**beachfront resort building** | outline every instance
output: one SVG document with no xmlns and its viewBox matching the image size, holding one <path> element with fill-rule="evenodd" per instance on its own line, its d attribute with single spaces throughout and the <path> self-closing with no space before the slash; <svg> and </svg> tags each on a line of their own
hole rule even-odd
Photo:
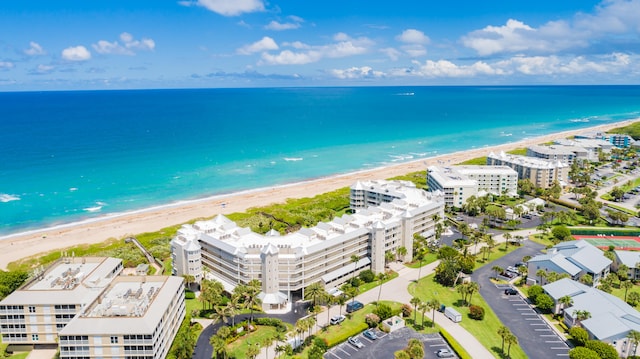
<svg viewBox="0 0 640 359">
<path fill-rule="evenodd" d="M 545 276 L 539 277 L 537 274 L 539 270 L 543 270 L 547 273 L 554 272 L 560 275 L 564 274 L 568 274 L 571 279 L 578 280 L 585 275 L 590 275 L 592 278 L 593 286 L 597 286 L 601 279 L 607 276 L 611 268 L 612 261 L 605 256 L 601 250 L 594 246 L 583 240 L 573 240 L 559 243 L 548 249 L 546 253 L 532 257 L 527 263 L 528 272 L 530 277 L 535 278 L 539 285 L 547 283 Z"/>
<path fill-rule="evenodd" d="M 587 154 L 584 149 L 575 149 L 567 146 L 559 145 L 533 145 L 526 148 L 526 156 L 545 159 L 547 160 L 558 161 L 571 165 L 577 157 L 577 151 L 582 157 L 586 158 Z"/>
<path fill-rule="evenodd" d="M 559 161 L 549 160 L 538 158 L 507 154 L 503 152 L 496 154 L 492 152 L 487 156 L 487 165 L 507 166 L 516 171 L 520 180 L 525 179 L 529 179 L 536 187 L 543 188 L 547 188 L 552 186 L 557 181 L 561 186 L 565 186 L 568 182 L 569 164 Z"/>
<path fill-rule="evenodd" d="M 579 134 L 575 136 L 575 139 L 599 139 L 608 142 L 612 145 L 619 148 L 627 148 L 635 145 L 635 140 L 630 136 L 626 134 L 614 134 L 599 132 L 584 132 L 586 133 Z"/>
<path fill-rule="evenodd" d="M 446 205 L 461 208 L 470 196 L 483 196 L 488 194 L 497 195 L 505 194 L 512 197 L 517 196 L 517 189 L 518 173 L 508 166 L 430 166 L 427 170 L 427 183 L 430 191 L 440 191 L 444 193 L 444 198 Z"/>
<path fill-rule="evenodd" d="M 619 355 L 626 357 L 634 353 L 634 343 L 626 337 L 631 330 L 640 331 L 640 313 L 622 300 L 610 294 L 570 279 L 565 278 L 543 286 L 543 290 L 553 299 L 555 305 L 553 310 L 556 315 L 562 313 L 564 322 L 569 328 L 578 325 L 585 329 L 589 335 L 589 339 L 597 340 L 611 344 L 615 347 Z M 566 308 L 562 303 L 561 297 L 570 296 L 572 304 Z M 580 313 L 589 312 L 590 318 L 579 320 Z"/>
<path fill-rule="evenodd" d="M 435 220 L 444 218 L 444 203 L 441 195 L 420 190 L 406 191 L 403 199 L 394 199 L 376 206 L 360 209 L 355 214 L 346 214 L 329 222 L 322 222 L 313 227 L 303 228 L 296 232 L 283 235 L 273 230 L 263 234 L 255 233 L 251 229 L 242 227 L 222 215 L 218 215 L 214 219 L 183 225 L 171 243 L 173 258 L 185 257 L 183 250 L 200 247 L 200 262 L 205 271 L 187 266 L 173 266 L 173 274 L 179 276 L 205 272 L 206 278 L 219 280 L 229 292 L 237 286 L 255 279 L 262 283 L 262 291 L 259 296 L 265 310 L 281 308 L 295 297 L 304 297 L 304 288 L 313 283 L 320 282 L 328 288 L 340 285 L 362 270 L 369 269 L 376 273 L 384 272 L 387 251 L 400 256 L 399 248 L 403 247 L 407 250 L 403 260 L 412 260 L 414 234 L 421 234 L 429 239 L 435 236 Z"/>
<path fill-rule="evenodd" d="M 185 315 L 183 278 L 160 276 L 122 276 L 122 259 L 98 257 L 72 258 L 65 257 L 45 269 L 40 270 L 20 288 L 0 302 L 0 330 L 3 342 L 11 345 L 50 348 L 57 346 L 60 350 L 60 358 L 165 358 L 170 346 Z"/>
<path fill-rule="evenodd" d="M 355 212 L 362 209 L 379 206 L 383 203 L 387 203 L 397 199 L 402 199 L 412 195 L 417 191 L 421 192 L 421 189 L 417 189 L 414 183 L 410 181 L 371 180 L 366 181 L 358 181 L 350 187 L 350 208 Z"/>
</svg>

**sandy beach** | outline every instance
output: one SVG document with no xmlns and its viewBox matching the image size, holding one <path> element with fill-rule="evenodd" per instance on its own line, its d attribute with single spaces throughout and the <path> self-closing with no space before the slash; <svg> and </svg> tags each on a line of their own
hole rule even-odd
<svg viewBox="0 0 640 359">
<path fill-rule="evenodd" d="M 183 223 L 192 219 L 244 211 L 248 208 L 282 202 L 289 198 L 309 197 L 353 184 L 356 180 L 383 179 L 426 169 L 427 165 L 454 164 L 470 159 L 487 155 L 490 151 L 497 152 L 542 143 L 588 131 L 604 131 L 629 124 L 639 119 L 581 129 L 552 134 L 507 144 L 442 155 L 390 166 L 287 185 L 212 197 L 204 199 L 132 212 L 114 216 L 99 218 L 93 220 L 18 234 L 0 238 L 0 268 L 6 268 L 9 263 L 21 259 L 81 244 L 88 244 L 101 242 L 111 238 L 121 238 L 139 233 L 155 231 L 168 226 Z"/>
</svg>

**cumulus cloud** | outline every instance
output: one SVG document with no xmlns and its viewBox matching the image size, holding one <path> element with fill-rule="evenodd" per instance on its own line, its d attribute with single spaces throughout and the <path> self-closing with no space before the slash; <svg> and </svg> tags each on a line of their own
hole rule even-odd
<svg viewBox="0 0 640 359">
<path fill-rule="evenodd" d="M 413 61 L 415 67 L 409 68 L 394 69 L 391 74 L 395 76 L 414 76 L 434 78 L 448 78 L 471 77 L 479 75 L 501 75 L 506 74 L 501 69 L 495 68 L 485 62 L 479 61 L 469 65 L 458 65 L 452 62 L 445 60 L 432 61 L 428 60 L 423 63 L 417 61 Z"/>
<path fill-rule="evenodd" d="M 636 19 L 640 18 L 640 0 L 604 0 L 590 14 L 580 13 L 568 19 L 547 22 L 536 28 L 515 19 L 510 19 L 502 26 L 488 26 L 482 29 L 473 31 L 462 37 L 461 41 L 465 46 L 475 50 L 480 56 L 509 53 L 543 54 L 558 53 L 567 50 L 575 50 L 582 49 L 592 46 L 599 46 L 610 41 L 619 41 L 622 35 L 628 35 L 627 41 L 638 46 L 637 36 L 640 32 L 640 22 Z"/>
<path fill-rule="evenodd" d="M 289 43 L 284 43 L 283 46 L 288 46 L 300 51 L 283 50 L 278 54 L 263 53 L 259 64 L 282 65 L 297 65 L 320 61 L 323 58 L 340 58 L 363 54 L 368 52 L 370 48 L 374 45 L 373 41 L 365 37 L 353 38 L 344 33 L 337 33 L 332 37 L 335 42 L 324 45 L 309 45 L 298 41 Z"/>
<path fill-rule="evenodd" d="M 335 77 L 341 79 L 362 79 L 381 78 L 385 76 L 385 73 L 381 71 L 377 71 L 372 68 L 368 66 L 364 66 L 360 67 L 353 67 L 346 69 L 333 69 L 328 72 Z"/>
<path fill-rule="evenodd" d="M 14 66 L 15 66 L 13 62 L 5 61 L 0 61 L 0 71 L 4 70 L 8 70 L 14 68 Z"/>
<path fill-rule="evenodd" d="M 85 61 L 91 59 L 91 53 L 85 47 L 80 45 L 81 46 L 69 47 L 62 51 L 62 58 L 69 61 Z"/>
<path fill-rule="evenodd" d="M 621 73 L 627 69 L 633 63 L 629 55 L 620 53 L 612 53 L 590 59 L 584 56 L 579 56 L 567 58 L 562 58 L 556 55 L 546 56 L 516 56 L 509 59 L 497 62 L 495 65 L 501 67 L 504 71 L 517 72 L 526 75 L 570 75 L 590 73 Z"/>
<path fill-rule="evenodd" d="M 135 55 L 135 51 L 139 50 L 142 51 L 151 51 L 155 49 L 155 44 L 154 40 L 148 38 L 144 38 L 140 40 L 136 40 L 130 33 L 124 32 L 119 37 L 121 42 L 117 41 L 110 42 L 105 40 L 101 40 L 92 45 L 95 51 L 101 54 L 131 55 Z"/>
<path fill-rule="evenodd" d="M 262 0 L 196 0 L 194 1 L 180 1 L 179 4 L 186 6 L 200 6 L 224 16 L 236 16 L 245 13 L 264 11 L 264 5 Z"/>
<path fill-rule="evenodd" d="M 304 21 L 305 20 L 297 16 L 291 16 L 287 17 L 292 21 L 290 22 L 284 22 L 272 21 L 264 27 L 268 30 L 279 31 L 296 29 L 301 27 Z"/>
<path fill-rule="evenodd" d="M 36 68 L 29 70 L 28 74 L 33 75 L 43 75 L 52 73 L 55 69 L 55 67 L 51 65 L 49 65 L 39 64 Z"/>
<path fill-rule="evenodd" d="M 421 31 L 414 29 L 406 29 L 401 34 L 396 37 L 397 40 L 404 43 L 415 44 L 428 44 L 430 41 L 429 37 L 427 36 Z"/>
<path fill-rule="evenodd" d="M 246 45 L 236 50 L 238 53 L 244 55 L 248 55 L 259 52 L 274 50 L 280 49 L 275 40 L 270 37 L 265 36 L 262 39 L 251 44 Z"/>
<path fill-rule="evenodd" d="M 393 61 L 399 60 L 398 59 L 401 54 L 401 52 L 394 48 L 384 48 L 379 50 L 386 55 Z"/>
<path fill-rule="evenodd" d="M 30 46 L 28 49 L 24 50 L 24 53 L 29 56 L 36 56 L 43 55 L 46 53 L 45 52 L 41 45 L 33 41 L 30 42 Z"/>
</svg>

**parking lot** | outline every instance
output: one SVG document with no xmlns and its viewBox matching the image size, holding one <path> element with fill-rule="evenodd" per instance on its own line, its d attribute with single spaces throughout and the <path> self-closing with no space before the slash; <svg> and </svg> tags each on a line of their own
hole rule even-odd
<svg viewBox="0 0 640 359">
<path fill-rule="evenodd" d="M 395 352 L 404 348 L 407 346 L 409 339 L 416 338 L 422 341 L 424 345 L 426 359 L 437 359 L 436 352 L 440 349 L 446 348 L 451 349 L 439 334 L 420 334 L 406 327 L 388 334 L 376 329 L 375 331 L 378 336 L 378 340 L 371 340 L 365 337 L 361 333 L 357 335 L 358 339 L 364 344 L 364 347 L 359 349 L 345 341 L 345 342 L 330 349 L 324 355 L 324 359 L 358 359 L 381 358 L 393 358 Z"/>
<path fill-rule="evenodd" d="M 568 357 L 569 346 L 564 342 L 549 325 L 530 305 L 526 300 L 519 295 L 505 295 L 504 290 L 512 286 L 504 284 L 503 285 L 495 285 L 501 294 L 504 310 L 512 312 L 512 317 L 521 323 L 515 327 L 510 327 L 513 333 L 517 335 L 519 341 L 530 341 L 538 344 L 539 349 L 535 351 L 541 356 L 530 356 L 535 353 L 527 352 L 530 357 L 550 358 L 557 357 Z M 526 331 L 527 335 L 518 335 L 518 333 L 525 333 Z"/>
</svg>

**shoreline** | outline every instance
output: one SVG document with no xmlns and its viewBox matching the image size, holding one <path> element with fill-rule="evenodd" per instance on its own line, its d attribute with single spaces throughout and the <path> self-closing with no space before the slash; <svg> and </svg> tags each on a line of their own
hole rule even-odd
<svg viewBox="0 0 640 359">
<path fill-rule="evenodd" d="M 11 234 L 0 237 L 0 268 L 5 269 L 10 262 L 77 245 L 99 243 L 112 238 L 120 238 L 141 233 L 156 231 L 166 227 L 183 223 L 193 219 L 244 211 L 249 208 L 284 202 L 289 198 L 311 197 L 316 195 L 352 185 L 356 180 L 383 179 L 423 170 L 428 166 L 441 164 L 452 165 L 474 158 L 485 156 L 490 152 L 504 151 L 591 131 L 605 131 L 637 122 L 640 118 L 622 121 L 573 130 L 564 131 L 503 144 L 459 151 L 416 159 L 411 161 L 301 181 L 210 196 L 165 204 L 137 210 L 111 214 L 94 218 Z"/>
</svg>

